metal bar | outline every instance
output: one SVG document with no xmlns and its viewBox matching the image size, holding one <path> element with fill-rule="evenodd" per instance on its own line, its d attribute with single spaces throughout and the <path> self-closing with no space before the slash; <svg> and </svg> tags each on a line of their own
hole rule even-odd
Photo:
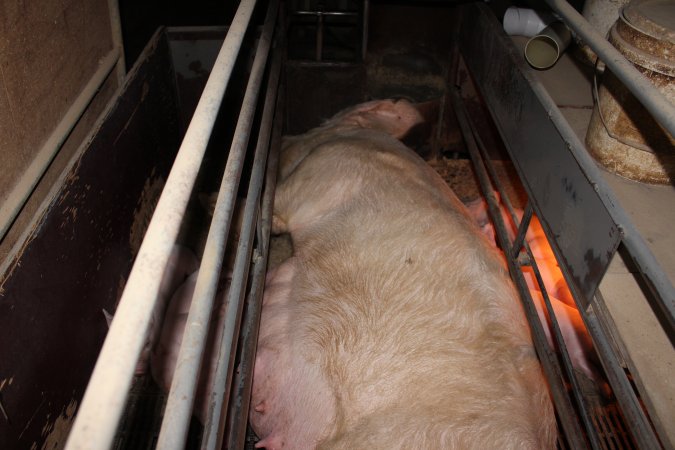
<svg viewBox="0 0 675 450">
<path fill-rule="evenodd" d="M 364 0 L 363 5 L 362 30 L 362 60 L 366 61 L 365 60 L 367 53 L 369 25 L 370 0 Z"/>
<path fill-rule="evenodd" d="M 360 15 L 358 11 L 295 11 L 291 14 L 297 15 L 314 16 L 348 16 L 352 17 Z"/>
<path fill-rule="evenodd" d="M 108 7 L 110 19 L 112 40 L 114 48 L 119 52 L 119 57 L 116 66 L 116 72 L 118 80 L 118 85 L 121 86 L 124 82 L 126 71 L 126 64 L 124 50 L 123 39 L 119 9 L 119 0 L 108 0 Z"/>
<path fill-rule="evenodd" d="M 632 63 L 603 37 L 598 33 L 594 27 L 565 0 L 546 0 L 550 7 L 562 17 L 566 24 L 588 45 L 635 96 L 664 128 L 669 132 L 671 136 L 675 137 L 675 106 L 643 75 L 638 71 Z"/>
<path fill-rule="evenodd" d="M 278 1 L 270 4 L 259 41 L 229 154 L 206 243 L 203 257 L 192 300 L 169 394 L 157 445 L 157 449 L 165 449 L 183 447 L 186 441 L 203 356 L 224 256 L 239 182 L 244 162 L 259 93 L 264 74 L 277 14 Z M 247 275 L 239 275 L 236 265 L 228 297 L 230 301 L 232 292 L 238 290 Z M 244 241 L 243 234 L 239 242 L 237 261 Z"/>
<path fill-rule="evenodd" d="M 573 448 L 587 448 L 573 408 L 562 383 L 562 373 L 558 362 L 549 346 L 528 289 L 521 275 L 517 276 L 520 271 L 511 258 L 506 258 L 509 270 L 515 279 L 522 298 L 527 300 L 523 304 L 532 332 L 535 347 L 541 361 L 548 380 L 552 396 L 566 436 Z M 457 89 L 451 89 L 451 98 L 458 122 L 471 156 L 479 183 L 487 198 L 489 211 L 493 219 L 499 242 L 502 248 L 509 248 L 505 225 L 490 186 L 488 176 L 482 164 L 482 158 L 479 152 L 465 112 L 463 104 Z"/>
<path fill-rule="evenodd" d="M 542 294 L 548 315 L 548 321 L 552 329 L 556 345 L 560 352 L 567 377 L 572 384 L 574 394 L 587 430 L 592 429 L 591 443 L 595 442 L 595 446 L 599 445 L 599 439 L 590 419 L 585 400 L 581 394 L 582 390 L 579 384 L 561 332 L 557 318 L 551 304 L 549 296 L 539 270 L 537 261 L 532 252 L 529 245 L 524 239 L 533 215 L 532 204 L 529 199 L 520 224 L 511 203 L 495 170 L 488 157 L 487 149 L 479 135 L 472 121 L 467 117 L 468 121 L 482 158 L 483 165 L 489 173 L 491 180 L 496 186 L 503 202 L 507 205 L 513 223 L 518 226 L 519 231 L 510 252 L 503 252 L 516 263 L 521 247 L 524 247 L 527 256 L 528 264 L 532 269 Z M 523 275 L 519 271 L 519 278 Z"/>
<path fill-rule="evenodd" d="M 110 447 L 127 398 L 135 367 L 143 345 L 158 292 L 161 278 L 177 236 L 182 219 L 232 71 L 255 5 L 256 0 L 242 0 L 233 20 L 177 155 L 172 169 L 158 203 L 135 262 L 81 404 L 66 446 L 67 449 L 104 449 Z"/>
<path fill-rule="evenodd" d="M 99 66 L 93 75 L 58 123 L 42 147 L 37 153 L 14 187 L 0 207 L 0 243 L 4 238 L 9 229 L 58 153 L 83 115 L 105 81 L 115 66 L 120 54 L 119 49 L 114 49 L 99 61 Z"/>
<path fill-rule="evenodd" d="M 593 308 L 589 308 L 587 312 L 582 311 L 582 315 L 596 347 L 598 355 L 619 405 L 628 427 L 639 448 L 644 449 L 660 448 L 659 442 L 638 400 L 627 376 L 614 352 L 608 337 L 608 333 L 599 320 Z M 596 295 L 604 303 L 600 291 Z"/>
<path fill-rule="evenodd" d="M 517 258 L 521 248 L 523 245 L 527 230 L 529 227 L 533 213 L 531 201 L 528 199 L 524 213 L 520 223 L 518 226 L 518 233 L 514 241 L 513 246 L 509 249 L 504 249 L 504 251 L 510 258 L 515 259 Z M 514 224 L 518 224 L 517 219 L 511 210 L 510 213 Z M 500 190 L 500 194 L 502 198 L 506 197 L 504 191 Z M 489 161 L 486 156 L 485 152 L 482 152 L 484 160 Z M 484 147 L 481 142 L 479 142 L 479 147 L 482 151 Z M 495 178 L 495 174 L 491 173 L 494 181 Z M 491 164 L 487 164 L 489 168 Z M 477 141 L 480 140 L 477 136 Z"/>
<path fill-rule="evenodd" d="M 599 438 L 597 430 L 593 425 L 592 417 L 585 399 L 567 348 L 556 316 L 539 270 L 538 265 L 531 251 L 529 245 L 525 244 L 525 248 L 538 284 L 548 313 L 548 322 L 553 330 L 555 342 L 562 358 L 564 368 L 568 379 L 572 386 L 572 392 L 576 400 L 582 420 L 592 447 L 597 449 L 601 447 L 601 442 Z"/>
<path fill-rule="evenodd" d="M 227 308 L 222 339 L 220 343 L 212 393 L 209 399 L 209 407 L 202 440 L 202 449 L 222 449 L 223 435 L 227 418 L 224 413 L 229 402 L 233 369 L 243 309 L 243 302 L 250 265 L 255 222 L 265 174 L 265 166 L 269 149 L 270 128 L 273 116 L 281 63 L 282 52 L 277 49 L 272 64 L 262 119 L 262 125 L 264 132 L 260 134 L 255 151 L 251 177 L 244 210 L 241 233 L 234 266 L 232 280 L 227 299 Z M 276 18 L 279 1 L 273 1 L 269 6 Z"/>
<path fill-rule="evenodd" d="M 602 175 L 601 171 L 544 87 L 534 77 L 531 70 L 517 53 L 511 41 L 502 31 L 501 27 L 484 5 L 472 4 L 466 6 L 465 21 L 469 18 L 470 26 L 463 34 L 465 50 L 478 55 L 477 48 L 486 49 L 481 57 L 467 60 L 496 125 L 530 198 L 534 201 L 534 209 L 548 235 L 553 237 L 551 246 L 567 280 L 578 280 L 582 277 L 599 281 L 614 253 L 602 252 L 602 247 L 609 248 L 609 242 L 593 251 L 600 257 L 596 263 L 603 263 L 592 273 L 571 273 L 569 262 L 584 262 L 583 256 L 594 247 L 588 243 L 601 241 L 614 232 L 604 216 L 606 212 L 617 230 L 636 267 L 642 275 L 654 299 L 650 304 L 656 315 L 665 321 L 664 329 L 671 338 L 675 333 L 675 289 Z M 563 241 L 564 235 L 557 236 L 562 221 L 550 220 L 560 216 L 559 200 L 566 200 L 561 192 L 565 179 L 574 187 L 576 203 L 566 202 L 566 223 L 576 220 L 592 221 L 593 227 L 583 225 L 573 240 Z M 570 282 L 570 288 L 577 298 L 587 303 L 595 292 L 590 286 L 585 289 Z M 529 123 L 541 129 L 536 133 L 523 133 L 521 125 L 515 125 L 514 110 L 518 112 L 517 123 Z M 543 165 L 541 154 L 542 144 L 551 148 Z M 540 173 L 543 169 L 550 174 L 546 177 L 528 177 L 527 173 Z M 508 63 L 508 73 L 493 68 L 498 64 L 502 67 Z M 574 172 L 561 173 L 570 164 L 574 164 Z M 584 245 L 579 244 L 579 233 L 583 233 Z M 529 90 L 521 91 L 521 85 L 526 85 Z M 549 171 L 554 163 L 557 170 Z M 476 34 L 478 29 L 484 30 L 481 34 Z M 569 155 L 574 161 L 566 161 Z M 599 223 L 605 224 L 598 230 Z"/>
<path fill-rule="evenodd" d="M 520 225 L 510 201 L 506 195 L 493 166 L 489 162 L 486 148 L 471 121 L 469 121 L 483 159 L 492 179 L 497 186 L 502 199 L 507 205 L 511 219 L 519 228 L 518 234 L 511 249 L 510 256 L 515 261 L 522 245 L 524 248 L 538 284 L 548 313 L 548 321 L 553 331 L 556 344 L 560 352 L 567 377 L 572 385 L 572 391 L 574 395 L 591 444 L 595 448 L 599 448 L 601 444 L 596 429 L 593 425 L 591 416 L 589 412 L 575 371 L 564 340 L 549 296 L 540 273 L 538 264 L 528 244 L 524 240 L 526 232 L 532 217 L 532 204 L 529 199 Z M 580 312 L 586 325 L 586 318 L 583 308 Z"/>
<path fill-rule="evenodd" d="M 518 267 L 517 276 L 517 283 L 524 286 L 524 279 L 517 260 L 520 248 L 524 247 L 530 266 L 533 271 L 543 297 L 548 317 L 548 322 L 553 332 L 553 338 L 562 359 L 564 369 L 568 379 L 572 385 L 572 390 L 588 437 L 592 447 L 596 449 L 601 447 L 601 443 L 595 428 L 572 363 L 556 316 L 539 270 L 537 262 L 528 244 L 524 239 L 533 214 L 532 203 L 529 199 L 522 219 L 520 224 L 508 197 L 488 157 L 487 149 L 479 135 L 473 123 L 464 110 L 464 116 L 469 125 L 480 153 L 480 169 L 487 168 L 491 178 L 497 186 L 502 200 L 507 204 L 512 221 L 519 227 L 519 232 L 510 251 L 505 251 L 505 256 L 510 254 L 509 263 L 513 262 L 514 266 Z M 527 302 L 533 302 L 527 287 Z M 490 191 L 486 196 L 489 200 L 494 197 Z M 498 214 L 501 221 L 501 207 Z"/>
<path fill-rule="evenodd" d="M 260 215 L 258 247 L 254 255 L 254 264 L 251 289 L 247 301 L 246 311 L 242 322 L 241 351 L 241 361 L 233 385 L 233 403 L 228 414 L 230 435 L 228 437 L 226 448 L 234 450 L 243 448 L 245 442 L 253 373 L 262 305 L 263 292 L 268 259 L 269 241 L 272 217 L 272 211 L 276 182 L 283 114 L 283 92 L 279 92 L 274 122 L 274 127 L 270 144 L 270 155 L 265 180 L 265 190 L 263 195 Z"/>
<path fill-rule="evenodd" d="M 319 12 L 317 15 L 317 19 L 316 42 L 316 61 L 322 61 L 323 39 L 324 24 L 323 13 Z"/>
<path fill-rule="evenodd" d="M 657 448 L 654 444 L 658 442 L 636 398 L 633 390 L 607 338 L 606 330 L 598 324 L 598 320 L 593 311 L 591 316 L 586 314 L 585 309 L 580 308 L 581 315 L 593 340 L 608 377 L 614 393 L 622 408 L 622 413 L 626 416 L 630 428 L 637 441 L 643 444 L 639 448 Z M 535 260 L 527 243 L 525 243 L 525 248 L 544 298 L 549 315 L 549 320 L 555 317 L 551 307 L 549 298 Z M 501 195 L 502 201 L 506 204 L 514 224 L 518 222 L 515 212 L 508 197 L 504 195 L 504 189 L 491 164 L 485 164 L 491 177 Z M 566 349 L 562 354 L 568 378 L 572 381 L 575 395 L 581 391 L 569 360 Z M 555 318 L 551 323 L 553 327 L 558 348 L 563 349 L 564 344 L 557 321 Z M 480 138 L 476 133 L 475 127 L 472 127 L 482 156 L 487 160 L 487 152 Z M 532 205 L 529 200 L 519 230 L 523 230 L 523 223 Z M 516 257 L 520 248 L 514 242 L 512 258 Z M 577 398 L 578 404 L 583 405 L 581 398 Z M 596 295 L 601 298 L 599 291 Z"/>
</svg>

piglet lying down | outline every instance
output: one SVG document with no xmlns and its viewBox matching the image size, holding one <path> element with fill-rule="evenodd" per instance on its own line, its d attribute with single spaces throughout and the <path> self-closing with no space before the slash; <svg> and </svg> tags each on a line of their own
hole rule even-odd
<svg viewBox="0 0 675 450">
<path fill-rule="evenodd" d="M 327 449 L 554 448 L 556 436 L 554 413 L 520 303 L 498 256 L 472 222 L 461 203 L 438 175 L 398 139 L 421 120 L 417 112 L 408 102 L 374 101 L 345 110 L 317 129 L 285 141 L 281 157 L 280 178 L 274 208 L 274 232 L 290 232 L 295 254 L 268 275 L 253 384 L 251 423 L 261 440 L 256 446 L 271 449 Z"/>
</svg>

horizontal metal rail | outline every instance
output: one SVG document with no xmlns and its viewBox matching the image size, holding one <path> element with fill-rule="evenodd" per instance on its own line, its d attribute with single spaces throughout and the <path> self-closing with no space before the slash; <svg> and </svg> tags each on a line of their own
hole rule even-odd
<svg viewBox="0 0 675 450">
<path fill-rule="evenodd" d="M 232 72 L 255 6 L 256 0 L 242 0 L 236 13 L 186 133 L 136 259 L 81 404 L 66 445 L 66 449 L 103 449 L 110 448 L 128 396 L 136 363 L 140 355 L 149 328 L 150 318 L 158 295 L 160 282 L 171 251 L 175 243 L 183 216 L 193 187 Z"/>
<path fill-rule="evenodd" d="M 303 16 L 351 16 L 355 17 L 359 15 L 359 12 L 355 11 L 294 11 L 293 14 Z"/>
<path fill-rule="evenodd" d="M 209 231 L 180 349 L 159 437 L 157 448 L 162 449 L 179 448 L 185 446 L 203 356 L 223 261 L 239 183 L 247 150 L 260 90 L 262 83 L 277 16 L 278 1 L 272 1 L 269 7 L 258 45 L 233 139 Z M 230 293 L 239 290 L 247 275 L 238 274 L 235 266 Z M 244 240 L 242 235 L 240 246 Z"/>
<path fill-rule="evenodd" d="M 241 232 L 234 265 L 232 281 L 227 297 L 227 307 L 222 339 L 218 344 L 217 363 L 211 396 L 208 400 L 209 407 L 202 439 L 202 449 L 221 449 L 226 418 L 224 414 L 227 410 L 224 406 L 228 404 L 231 392 L 231 382 L 243 309 L 243 302 L 250 265 L 255 221 L 259 213 L 259 204 L 265 172 L 265 166 L 269 149 L 270 137 L 274 114 L 281 67 L 282 52 L 277 48 L 272 62 L 262 115 L 261 132 L 258 137 L 252 168 L 252 172 L 244 208 Z M 279 4 L 279 0 L 271 0 L 266 21 L 273 24 L 276 20 Z"/>
<path fill-rule="evenodd" d="M 248 420 L 253 374 L 262 306 L 262 298 L 269 251 L 269 239 L 271 228 L 273 206 L 282 129 L 284 104 L 283 100 L 284 90 L 282 85 L 279 91 L 270 146 L 270 151 L 265 180 L 265 189 L 262 197 L 257 227 L 258 231 L 258 244 L 253 256 L 253 266 L 251 280 L 251 288 L 247 298 L 245 314 L 242 321 L 241 342 L 241 361 L 233 385 L 228 415 L 230 433 L 227 439 L 227 444 L 226 448 L 234 450 L 244 448 Z M 264 117 L 262 123 L 268 122 Z"/>
</svg>

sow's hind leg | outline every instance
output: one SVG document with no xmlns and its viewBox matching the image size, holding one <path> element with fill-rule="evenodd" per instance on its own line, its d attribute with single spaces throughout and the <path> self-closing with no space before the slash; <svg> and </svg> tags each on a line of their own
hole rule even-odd
<svg viewBox="0 0 675 450">
<path fill-rule="evenodd" d="M 279 449 L 284 448 L 295 449 L 314 448 L 318 442 L 327 435 L 329 426 L 334 422 L 335 410 L 335 401 L 318 363 L 308 361 L 308 347 L 295 332 L 298 328 L 295 299 L 298 294 L 293 292 L 293 282 L 299 271 L 297 258 L 290 258 L 268 274 L 263 302 L 259 340 L 254 372 L 250 419 L 252 427 L 261 440 L 255 448 Z"/>
</svg>

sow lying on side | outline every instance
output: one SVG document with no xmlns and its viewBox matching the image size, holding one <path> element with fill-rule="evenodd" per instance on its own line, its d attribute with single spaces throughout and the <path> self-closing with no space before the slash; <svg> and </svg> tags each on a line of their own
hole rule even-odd
<svg viewBox="0 0 675 450">
<path fill-rule="evenodd" d="M 397 140 L 422 119 L 408 102 L 374 101 L 343 111 L 320 127 L 285 141 L 281 157 L 280 177 L 274 208 L 274 232 L 290 232 L 295 254 L 268 275 L 254 376 L 251 422 L 261 440 L 256 446 L 271 449 L 422 449 L 461 448 L 538 449 L 555 447 L 556 427 L 550 398 L 532 343 L 522 308 L 498 255 L 482 235 L 452 191 L 424 161 Z"/>
</svg>

